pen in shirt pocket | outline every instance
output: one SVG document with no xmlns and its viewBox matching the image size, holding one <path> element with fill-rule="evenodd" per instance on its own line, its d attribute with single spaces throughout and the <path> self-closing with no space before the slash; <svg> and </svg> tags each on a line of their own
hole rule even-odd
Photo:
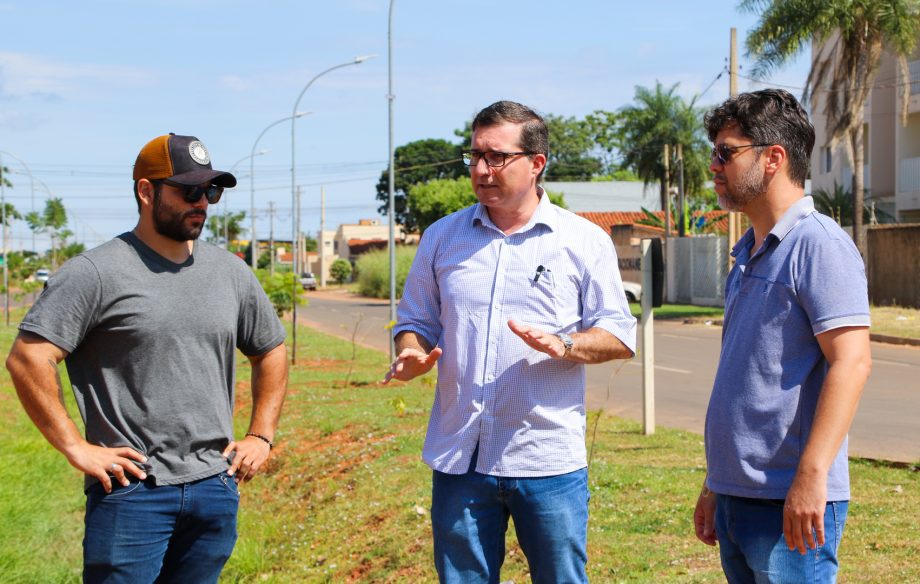
<svg viewBox="0 0 920 584">
<path fill-rule="evenodd" d="M 537 284 L 541 278 L 542 278 L 549 283 L 552 283 L 552 273 L 550 269 L 542 265 L 542 264 L 537 266 L 532 282 L 533 284 Z"/>
</svg>

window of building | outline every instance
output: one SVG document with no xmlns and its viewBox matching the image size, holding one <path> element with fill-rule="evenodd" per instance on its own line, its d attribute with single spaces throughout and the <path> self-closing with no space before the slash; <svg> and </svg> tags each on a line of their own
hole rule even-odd
<svg viewBox="0 0 920 584">
<path fill-rule="evenodd" d="M 821 172 L 826 174 L 831 172 L 832 164 L 832 155 L 830 147 L 824 147 L 821 151 Z"/>
</svg>

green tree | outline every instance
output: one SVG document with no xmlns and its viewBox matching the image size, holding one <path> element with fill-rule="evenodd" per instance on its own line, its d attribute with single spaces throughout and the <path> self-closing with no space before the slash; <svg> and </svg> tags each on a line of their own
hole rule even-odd
<svg viewBox="0 0 920 584">
<path fill-rule="evenodd" d="M 57 250 L 59 242 L 62 246 L 68 237 L 73 236 L 72 232 L 66 229 L 67 221 L 67 214 L 61 198 L 52 197 L 46 200 L 45 207 L 41 213 L 35 212 L 27 213 L 24 218 L 32 231 L 36 233 L 48 233 L 51 239 L 52 246 L 51 253 L 51 264 L 53 270 L 58 265 Z"/>
<path fill-rule="evenodd" d="M 475 204 L 477 200 L 468 177 L 452 179 L 440 179 L 414 185 L 409 190 L 408 199 L 410 212 L 419 231 L 423 232 L 433 223 L 446 215 Z"/>
<path fill-rule="evenodd" d="M 812 193 L 816 210 L 821 213 L 829 216 L 843 226 L 853 226 L 853 198 L 849 189 L 835 181 L 832 190 L 815 189 Z M 894 223 L 894 217 L 880 209 L 874 208 L 864 203 L 863 210 L 863 222 Z"/>
<path fill-rule="evenodd" d="M 7 176 L 10 172 L 8 167 L 4 166 L 0 166 L 0 184 L 8 188 L 13 188 L 13 184 L 8 180 Z"/>
<path fill-rule="evenodd" d="M 658 182 L 660 186 L 660 202 L 662 210 L 667 207 L 667 196 L 664 175 L 664 144 L 670 145 L 670 163 L 671 177 L 677 177 L 676 145 L 681 144 L 683 149 L 685 190 L 689 199 L 701 194 L 709 175 L 709 147 L 702 124 L 702 113 L 676 94 L 679 83 L 667 88 L 657 81 L 654 89 L 639 86 L 635 88 L 634 104 L 625 107 L 620 110 L 620 126 L 617 135 L 618 147 L 622 157 L 621 168 L 631 170 L 647 185 Z"/>
<path fill-rule="evenodd" d="M 549 155 L 544 177 L 545 181 L 585 181 L 606 171 L 602 151 L 597 147 L 596 134 L 602 132 L 601 112 L 596 112 L 595 118 L 591 121 L 548 114 L 543 117 L 547 126 L 549 141 Z M 472 139 L 471 122 L 467 122 L 463 129 L 454 130 L 455 135 L 461 138 L 464 149 L 469 147 Z"/>
<path fill-rule="evenodd" d="M 293 309 L 293 305 L 295 301 L 300 305 L 306 304 L 303 287 L 292 272 L 276 272 L 272 275 L 268 270 L 257 269 L 255 274 L 263 289 L 273 305 L 279 318 Z"/>
<path fill-rule="evenodd" d="M 207 241 L 214 243 L 224 242 L 228 249 L 230 249 L 230 242 L 239 239 L 241 234 L 248 230 L 243 226 L 243 222 L 246 217 L 246 211 L 241 211 L 237 212 L 228 212 L 209 216 L 206 224 L 209 234 Z"/>
<path fill-rule="evenodd" d="M 350 261 L 340 258 L 334 261 L 330 267 L 330 274 L 335 281 L 340 284 L 343 284 L 350 279 L 352 272 L 352 267 Z"/>
<path fill-rule="evenodd" d="M 408 191 L 412 185 L 438 179 L 457 178 L 468 174 L 466 166 L 462 163 L 460 146 L 441 139 L 423 139 L 397 147 L 394 153 L 394 162 L 396 170 L 394 178 L 394 209 L 396 222 L 404 226 L 407 231 L 414 231 L 418 228 L 407 208 Z M 378 210 L 383 215 L 388 215 L 388 188 L 389 180 L 388 171 L 384 170 L 378 182 L 376 199 L 382 203 Z"/>
<path fill-rule="evenodd" d="M 18 220 L 23 218 L 16 208 L 10 203 L 6 202 L 3 206 L 5 209 L 5 222 L 8 227 L 13 220 Z M 0 216 L 4 216 L 2 214 L 3 208 L 0 208 Z"/>
<path fill-rule="evenodd" d="M 833 142 L 845 138 L 846 150 L 854 168 L 852 189 L 854 210 L 864 208 L 864 109 L 877 72 L 883 50 L 889 50 L 898 60 L 902 80 L 910 80 L 907 58 L 912 54 L 920 28 L 920 4 L 913 0 L 741 0 L 740 9 L 761 15 L 757 25 L 748 35 L 746 44 L 749 54 L 755 57 L 754 76 L 762 76 L 776 69 L 800 53 L 802 49 L 814 42 L 819 47 L 806 83 L 803 100 L 808 101 L 819 91 L 823 92 L 824 113 L 827 117 L 828 132 Z M 857 212 L 854 217 L 853 240 L 864 258 L 867 250 L 862 233 L 863 215 Z M 906 123 L 911 84 L 901 81 L 902 122 Z"/>
<path fill-rule="evenodd" d="M 430 225 L 445 216 L 477 203 L 477 198 L 473 191 L 469 177 L 453 179 L 441 179 L 418 184 L 410 188 L 408 197 L 409 211 L 420 232 L 424 232 Z M 563 208 L 567 208 L 562 193 L 547 192 L 551 202 Z"/>
<path fill-rule="evenodd" d="M 573 117 L 565 117 L 549 114 L 544 117 L 549 133 L 550 152 L 544 177 L 545 181 L 586 181 L 603 171 L 603 162 L 592 154 L 595 147 L 590 124 L 583 120 L 579 120 Z"/>
</svg>

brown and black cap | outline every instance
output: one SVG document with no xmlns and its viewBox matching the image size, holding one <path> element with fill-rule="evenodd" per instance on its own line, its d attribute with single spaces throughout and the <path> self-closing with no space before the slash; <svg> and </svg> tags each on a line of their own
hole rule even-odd
<svg viewBox="0 0 920 584">
<path fill-rule="evenodd" d="M 149 180 L 166 179 L 179 185 L 192 186 L 207 183 L 226 188 L 234 188 L 238 182 L 230 172 L 213 170 L 207 148 L 195 136 L 182 136 L 171 133 L 156 138 L 147 143 L 141 150 L 134 165 L 133 177 L 135 181 L 145 178 Z"/>
</svg>

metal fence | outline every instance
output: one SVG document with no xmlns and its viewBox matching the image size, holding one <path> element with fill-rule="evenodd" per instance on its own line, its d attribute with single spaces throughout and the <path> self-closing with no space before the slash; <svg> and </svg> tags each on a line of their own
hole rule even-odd
<svg viewBox="0 0 920 584">
<path fill-rule="evenodd" d="M 680 303 L 704 306 L 724 306 L 724 286 L 728 271 L 727 266 L 728 249 L 727 238 L 719 236 L 695 236 L 697 237 L 673 238 L 669 239 L 667 253 L 667 300 L 671 303 Z"/>
</svg>

